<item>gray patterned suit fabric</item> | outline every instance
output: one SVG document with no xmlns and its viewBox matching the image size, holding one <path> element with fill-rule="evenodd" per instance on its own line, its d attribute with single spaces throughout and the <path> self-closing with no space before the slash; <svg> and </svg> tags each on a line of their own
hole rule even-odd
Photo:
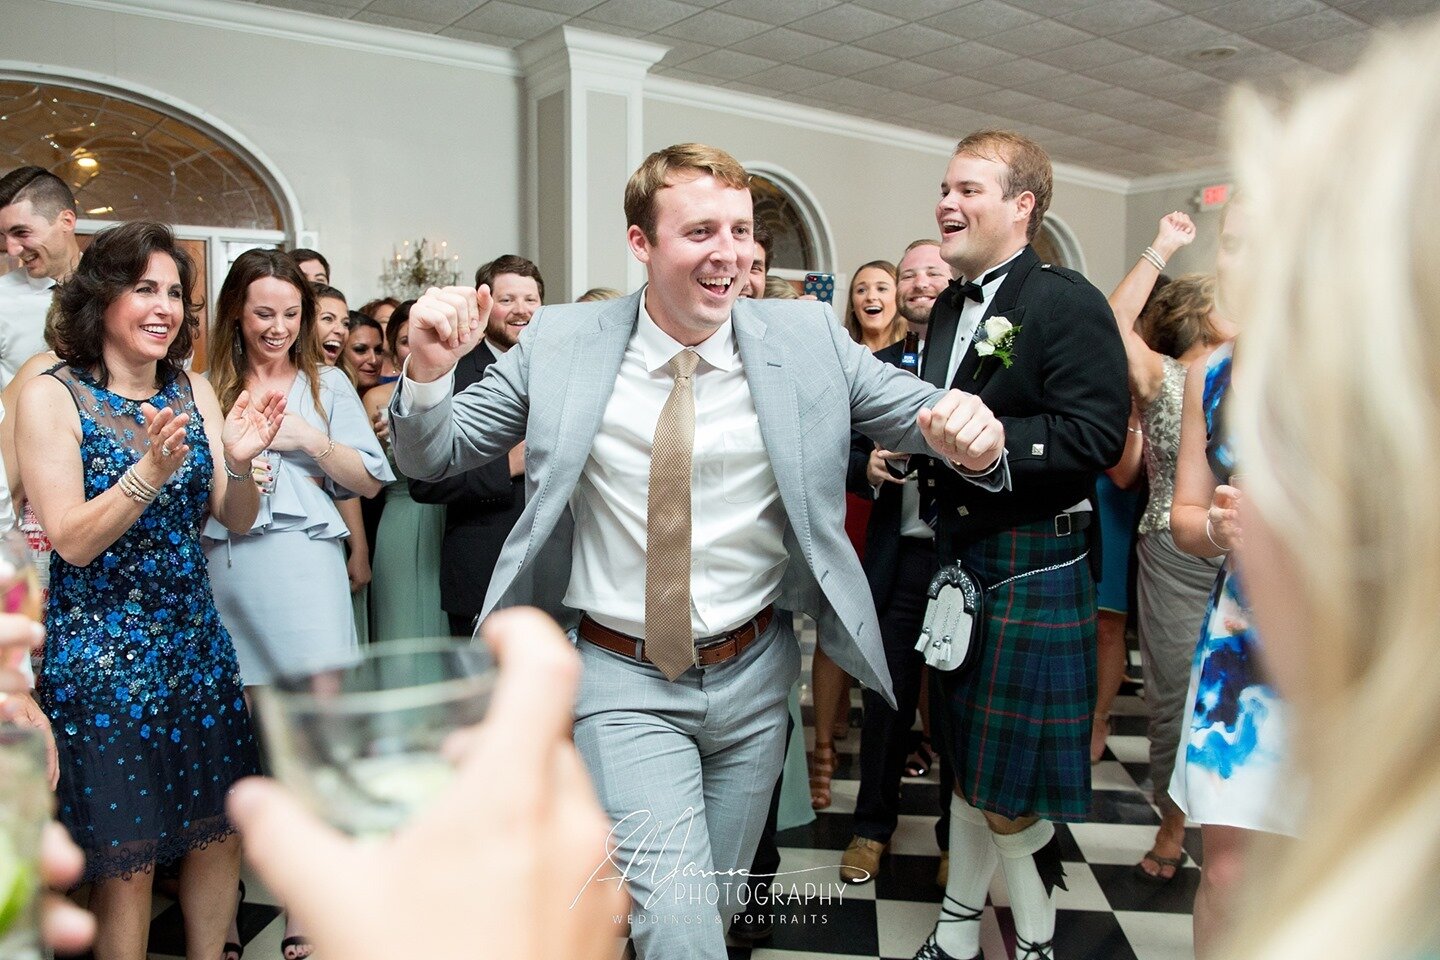
<svg viewBox="0 0 1440 960">
<path fill-rule="evenodd" d="M 932 405 L 944 392 L 882 361 L 847 336 L 825 303 L 741 299 L 734 304 L 733 319 L 739 352 L 788 521 L 785 542 L 790 557 L 777 606 L 808 613 L 817 620 L 822 648 L 847 672 L 894 703 L 873 604 L 858 558 L 844 532 L 844 487 L 852 427 L 889 449 L 917 453 L 927 449 L 915 419 L 920 409 Z M 393 410 L 392 433 L 397 461 L 406 475 L 425 481 L 475 467 L 505 454 L 518 440 L 526 440 L 527 504 L 505 545 L 490 584 L 484 611 L 527 603 L 542 608 L 568 628 L 577 625 L 581 614 L 562 603 L 570 575 L 574 521 L 568 503 L 586 461 L 638 317 L 641 291 L 619 300 L 543 307 L 516 346 L 491 366 L 481 381 L 425 412 L 404 416 Z"/>
</svg>

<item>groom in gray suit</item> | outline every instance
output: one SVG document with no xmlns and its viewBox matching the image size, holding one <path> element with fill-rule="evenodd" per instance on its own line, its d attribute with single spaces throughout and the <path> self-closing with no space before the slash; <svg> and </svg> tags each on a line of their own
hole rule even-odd
<svg viewBox="0 0 1440 960">
<path fill-rule="evenodd" d="M 800 668 L 789 610 L 812 613 L 827 652 L 843 669 L 894 702 L 867 582 L 843 529 L 844 487 L 852 426 L 887 449 L 918 453 L 928 446 L 987 490 L 1008 484 L 1002 428 L 978 398 L 957 390 L 942 392 L 852 343 L 825 304 L 738 299 L 753 258 L 753 214 L 747 174 L 731 156 L 713 147 L 684 143 L 652 154 L 632 177 L 625 192 L 629 248 L 647 268 L 648 284 L 630 298 L 541 309 L 515 348 L 490 367 L 484 379 L 451 398 L 451 371 L 484 330 L 489 290 L 431 289 L 410 310 L 410 356 L 391 414 L 398 465 L 409 476 L 425 481 L 479 466 L 525 439 L 527 502 L 492 576 L 485 609 L 533 603 L 575 631 L 585 671 L 577 704 L 574 738 L 614 824 L 612 858 L 598 866 L 592 882 L 628 882 L 634 901 L 630 928 L 641 958 L 725 958 L 723 930 L 759 835 L 783 756 L 787 696 Z"/>
</svg>

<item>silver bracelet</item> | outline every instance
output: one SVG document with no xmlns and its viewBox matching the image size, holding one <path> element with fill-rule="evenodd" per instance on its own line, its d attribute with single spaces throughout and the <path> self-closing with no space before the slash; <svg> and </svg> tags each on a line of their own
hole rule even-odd
<svg viewBox="0 0 1440 960">
<path fill-rule="evenodd" d="M 336 442 L 331 438 L 325 451 L 313 457 L 313 460 L 318 463 L 326 459 L 332 455 L 336 447 Z"/>
<path fill-rule="evenodd" d="M 1140 256 L 1156 267 L 1157 271 L 1163 271 L 1166 266 L 1166 260 L 1159 255 L 1152 246 L 1147 246 Z"/>
<path fill-rule="evenodd" d="M 1214 538 L 1212 530 L 1212 523 L 1207 511 L 1205 530 L 1207 538 L 1215 548 L 1226 554 L 1230 552 L 1228 548 L 1221 546 Z"/>
<path fill-rule="evenodd" d="M 231 480 L 239 481 L 247 479 L 253 479 L 253 473 L 248 471 L 240 472 L 232 472 L 228 463 L 228 459 L 222 453 L 222 465 L 225 475 Z"/>
</svg>

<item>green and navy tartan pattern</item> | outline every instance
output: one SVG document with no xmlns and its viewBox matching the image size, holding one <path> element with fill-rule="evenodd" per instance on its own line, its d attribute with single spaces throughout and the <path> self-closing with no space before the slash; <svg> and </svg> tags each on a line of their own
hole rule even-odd
<svg viewBox="0 0 1440 960">
<path fill-rule="evenodd" d="M 949 712 L 951 751 L 958 782 L 971 806 L 1010 818 L 1031 815 L 1058 822 L 1082 822 L 1087 820 L 1091 787 L 1088 748 L 1096 686 L 1096 618 L 1095 591 L 1088 559 L 1029 576 L 986 592 L 987 628 L 976 665 L 960 677 L 942 673 Z M 1086 541 L 1082 532 L 1056 538 L 1052 519 L 1006 531 L 964 548 L 960 558 L 988 587 L 1014 575 L 1070 561 L 1083 553 Z"/>
</svg>

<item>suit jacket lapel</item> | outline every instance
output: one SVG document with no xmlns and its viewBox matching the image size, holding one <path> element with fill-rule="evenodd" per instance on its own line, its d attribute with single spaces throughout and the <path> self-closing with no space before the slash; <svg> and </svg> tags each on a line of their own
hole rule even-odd
<svg viewBox="0 0 1440 960">
<path fill-rule="evenodd" d="M 732 315 L 737 345 L 756 411 L 761 434 L 786 510 L 802 544 L 809 544 L 807 504 L 805 494 L 797 402 L 794 383 L 786 368 L 789 359 L 786 350 L 770 324 L 763 319 L 764 305 L 753 301 L 739 300 Z"/>
<path fill-rule="evenodd" d="M 624 354 L 638 320 L 640 292 L 624 298 L 605 302 L 605 309 L 597 310 L 590 325 L 582 325 L 570 348 L 572 352 L 568 377 L 564 384 L 553 385 L 565 391 L 559 443 L 571 452 L 571 456 L 562 458 L 565 490 L 572 487 L 590 451 L 617 379 Z M 543 322 L 543 317 L 537 314 L 537 322 Z"/>
<path fill-rule="evenodd" d="M 1038 264 L 1039 258 L 1032 248 L 1027 246 L 1015 259 L 995 295 L 986 306 L 981 323 L 993 316 L 1005 316 L 1018 325 L 1016 306 L 1020 292 L 1030 271 Z M 1001 365 L 1000 361 L 992 359 L 982 365 L 981 358 L 975 351 L 976 339 L 972 338 L 970 345 L 957 370 L 955 380 L 950 386 L 972 393 L 977 393 Z"/>
<path fill-rule="evenodd" d="M 958 308 L 953 311 L 945 311 L 938 317 L 933 314 L 926 337 L 922 367 L 923 379 L 942 389 L 947 387 L 946 376 L 958 326 L 959 312 Z M 948 289 L 940 296 L 951 297 Z"/>
</svg>

